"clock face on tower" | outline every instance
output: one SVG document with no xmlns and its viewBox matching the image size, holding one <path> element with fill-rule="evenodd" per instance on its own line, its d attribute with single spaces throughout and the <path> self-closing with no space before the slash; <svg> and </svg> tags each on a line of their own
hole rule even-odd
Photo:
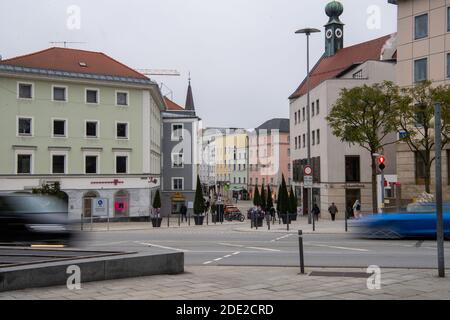
<svg viewBox="0 0 450 320">
<path fill-rule="evenodd" d="M 338 29 L 340 28 L 336 29 L 335 33 L 336 37 L 340 39 L 341 37 L 342 39 L 343 33 L 342 29 Z"/>
<path fill-rule="evenodd" d="M 326 34 L 326 38 L 329 39 L 331 39 L 333 35 L 333 31 L 330 29 L 328 30 L 327 30 Z"/>
</svg>

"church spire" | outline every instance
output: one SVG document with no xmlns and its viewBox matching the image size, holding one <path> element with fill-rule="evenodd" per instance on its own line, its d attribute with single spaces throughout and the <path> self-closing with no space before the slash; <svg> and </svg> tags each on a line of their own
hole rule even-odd
<svg viewBox="0 0 450 320">
<path fill-rule="evenodd" d="M 194 111 L 195 110 L 195 106 L 194 102 L 192 89 L 191 84 L 191 77 L 189 72 L 189 82 L 186 101 L 185 108 L 185 110 L 190 110 Z"/>
</svg>

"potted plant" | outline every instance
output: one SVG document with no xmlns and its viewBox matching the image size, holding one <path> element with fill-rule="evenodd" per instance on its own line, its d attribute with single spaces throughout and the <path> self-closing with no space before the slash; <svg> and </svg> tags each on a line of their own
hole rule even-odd
<svg viewBox="0 0 450 320">
<path fill-rule="evenodd" d="M 254 196 L 253 203 L 256 208 L 256 213 L 254 217 L 250 217 L 255 220 L 252 221 L 259 227 L 262 227 L 263 225 L 264 216 L 261 209 L 262 203 L 262 197 L 259 191 L 258 186 L 259 185 L 255 185 L 255 192 Z M 264 190 L 262 187 L 262 192 L 264 192 Z"/>
<path fill-rule="evenodd" d="M 151 215 L 151 219 L 153 227 L 157 228 L 161 227 L 162 219 L 160 211 L 161 209 L 161 201 L 160 194 L 159 190 L 157 190 L 153 202 L 153 207 Z"/>
<path fill-rule="evenodd" d="M 206 209 L 205 200 L 203 196 L 203 194 L 200 179 L 198 175 L 197 178 L 197 183 L 195 196 L 194 205 L 194 217 L 195 225 L 203 225 L 204 218 L 204 214 Z"/>
<path fill-rule="evenodd" d="M 280 192 L 278 197 L 279 207 L 279 213 L 284 224 L 290 223 L 290 216 L 288 215 L 290 207 L 289 202 L 289 197 L 285 180 L 284 175 L 282 175 L 282 183 L 280 188 Z"/>
<path fill-rule="evenodd" d="M 289 201 L 289 205 L 290 211 L 289 209 L 290 216 L 290 220 L 292 221 L 296 221 L 297 219 L 297 198 L 295 194 L 292 185 L 290 189 Z"/>
</svg>

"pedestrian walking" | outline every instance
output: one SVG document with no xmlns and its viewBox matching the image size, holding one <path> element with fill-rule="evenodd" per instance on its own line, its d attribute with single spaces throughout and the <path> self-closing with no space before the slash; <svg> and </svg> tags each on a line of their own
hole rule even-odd
<svg viewBox="0 0 450 320">
<path fill-rule="evenodd" d="M 362 217 L 361 212 L 361 204 L 359 200 L 356 200 L 353 206 L 353 208 L 354 214 L 356 219 L 358 219 Z"/>
<path fill-rule="evenodd" d="M 318 221 L 319 220 L 320 210 L 320 209 L 317 204 L 314 204 L 312 211 L 315 221 Z"/>
<path fill-rule="evenodd" d="M 182 218 L 181 220 L 183 223 L 184 219 L 187 223 L 187 208 L 185 204 L 184 203 L 181 207 L 180 211 Z"/>
<path fill-rule="evenodd" d="M 338 209 L 334 202 L 333 202 L 329 208 L 328 209 L 329 212 L 331 216 L 333 222 L 334 220 L 335 222 L 336 214 L 338 213 Z"/>
</svg>

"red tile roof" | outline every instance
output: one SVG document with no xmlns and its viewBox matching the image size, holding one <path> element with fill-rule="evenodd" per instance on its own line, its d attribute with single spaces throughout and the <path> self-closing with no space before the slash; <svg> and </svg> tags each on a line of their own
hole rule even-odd
<svg viewBox="0 0 450 320">
<path fill-rule="evenodd" d="M 313 89 L 325 81 L 336 77 L 342 72 L 354 64 L 361 63 L 371 60 L 379 60 L 384 46 L 391 36 L 391 34 L 383 37 L 348 47 L 339 50 L 334 56 L 328 57 L 322 57 L 311 71 L 310 74 L 310 89 Z M 288 99 L 295 99 L 302 96 L 307 93 L 306 78 L 305 78 L 299 87 Z"/>
<path fill-rule="evenodd" d="M 164 97 L 167 106 L 167 110 L 172 111 L 184 111 L 185 109 L 171 100 L 166 97 Z"/>
<path fill-rule="evenodd" d="M 136 78 L 149 80 L 147 77 L 110 57 L 102 53 L 73 49 L 53 47 L 45 50 L 5 60 L 0 61 L 0 64 L 42 69 L 46 69 L 80 73 Z M 85 66 L 80 65 L 84 62 Z"/>
</svg>

